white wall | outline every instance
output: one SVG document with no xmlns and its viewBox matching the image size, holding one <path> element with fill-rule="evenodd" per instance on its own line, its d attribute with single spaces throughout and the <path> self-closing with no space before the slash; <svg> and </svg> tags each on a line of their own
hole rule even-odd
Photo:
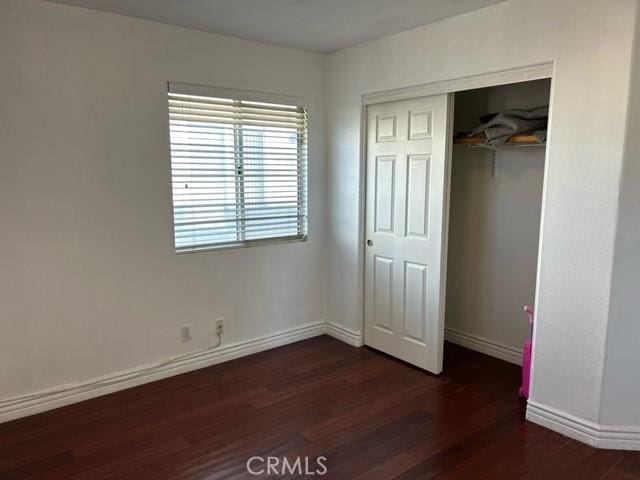
<svg viewBox="0 0 640 480">
<path fill-rule="evenodd" d="M 494 151 L 458 145 L 453 147 L 452 162 L 451 199 L 447 272 L 446 327 L 472 337 L 486 347 L 485 339 L 503 346 L 515 354 L 507 358 L 518 361 L 518 354 L 529 334 L 530 327 L 521 306 L 534 303 L 545 152 L 545 147 L 500 147 L 495 152 L 496 172 L 491 176 Z M 480 123 L 479 116 L 512 108 L 531 108 L 549 103 L 550 80 L 535 81 L 462 92 L 455 95 L 454 132 L 470 131 Z"/>
<path fill-rule="evenodd" d="M 532 400 L 579 417 L 596 421 L 599 414 L 619 184 L 622 162 L 635 0 L 614 0 L 604 3 L 594 0 L 512 0 L 484 9 L 338 52 L 329 56 L 328 79 L 328 213 L 329 221 L 328 320 L 353 329 L 361 329 L 362 311 L 358 264 L 360 96 L 365 93 L 421 84 L 554 61 L 555 67 L 552 94 L 552 130 L 547 155 L 546 188 L 538 301 L 538 320 Z"/>
<path fill-rule="evenodd" d="M 212 327 L 215 317 L 226 316 L 224 346 L 324 319 L 324 209 L 325 187 L 324 132 L 324 56 L 198 32 L 130 18 L 32 0 L 2 0 L 0 8 L 0 250 L 0 399 L 108 374 L 208 346 L 213 341 Z M 310 231 L 309 242 L 205 253 L 174 255 L 166 87 L 168 80 L 303 96 L 310 99 Z M 179 325 L 192 324 L 193 342 L 180 344 Z"/>
<path fill-rule="evenodd" d="M 503 148 L 496 151 L 496 177 L 491 178 L 492 151 L 458 146 L 453 149 L 453 159 L 445 324 L 446 328 L 498 344 L 514 352 L 521 351 L 530 329 L 526 314 L 522 310 L 523 304 L 534 304 L 544 164 L 544 147 Z"/>
<path fill-rule="evenodd" d="M 602 424 L 633 426 L 640 432 L 640 355 L 639 351 L 640 341 L 640 180 L 640 102 L 640 21 L 640 9 L 638 9 L 636 19 L 636 35 L 634 45 L 632 85 L 629 97 L 630 108 L 626 133 L 625 157 L 622 176 L 611 300 L 611 308 L 607 341 L 607 357 L 603 388 L 603 394 L 600 420 Z"/>
</svg>

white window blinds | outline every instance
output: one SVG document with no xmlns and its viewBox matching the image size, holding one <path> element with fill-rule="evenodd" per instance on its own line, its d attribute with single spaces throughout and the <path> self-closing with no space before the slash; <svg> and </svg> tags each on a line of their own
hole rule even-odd
<svg viewBox="0 0 640 480">
<path fill-rule="evenodd" d="M 302 100 L 294 98 L 269 96 L 169 83 L 169 112 L 175 247 L 177 252 L 201 249 L 246 245 L 274 241 L 306 239 L 307 230 L 307 108 Z"/>
</svg>

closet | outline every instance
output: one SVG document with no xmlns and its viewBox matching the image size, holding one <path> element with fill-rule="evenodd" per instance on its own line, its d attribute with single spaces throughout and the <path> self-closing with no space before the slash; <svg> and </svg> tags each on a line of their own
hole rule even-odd
<svg viewBox="0 0 640 480">
<path fill-rule="evenodd" d="M 515 363 L 520 363 L 522 346 L 531 331 L 522 305 L 534 305 L 543 182 L 545 163 L 545 132 L 519 134 L 499 146 L 487 145 L 484 136 L 468 136 L 483 120 L 488 121 L 486 115 L 512 109 L 529 109 L 549 105 L 550 79 L 544 79 L 456 93 L 453 126 L 454 137 L 452 151 L 445 317 L 445 340 Z"/>
<path fill-rule="evenodd" d="M 364 344 L 436 374 L 443 370 L 444 339 L 514 363 L 520 363 L 522 347 L 531 330 L 522 306 L 535 303 L 535 291 L 550 81 L 545 79 L 449 93 L 446 89 L 429 95 L 381 101 L 380 97 L 366 106 L 366 133 L 364 279 Z"/>
</svg>

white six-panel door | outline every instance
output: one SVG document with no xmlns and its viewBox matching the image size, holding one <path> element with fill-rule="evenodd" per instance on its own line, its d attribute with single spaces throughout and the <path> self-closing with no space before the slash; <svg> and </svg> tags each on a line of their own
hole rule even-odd
<svg viewBox="0 0 640 480">
<path fill-rule="evenodd" d="M 367 114 L 366 217 L 365 292 L 365 344 L 434 373 L 440 373 L 442 369 L 444 322 L 444 301 L 449 178 L 448 139 L 451 96 L 441 95 L 368 106 Z"/>
</svg>

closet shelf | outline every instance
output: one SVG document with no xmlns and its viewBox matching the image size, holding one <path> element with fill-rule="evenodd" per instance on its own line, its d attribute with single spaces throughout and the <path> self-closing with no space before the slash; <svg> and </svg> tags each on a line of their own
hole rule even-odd
<svg viewBox="0 0 640 480">
<path fill-rule="evenodd" d="M 514 135 L 508 140 L 510 141 L 500 146 L 544 146 L 546 143 L 540 143 L 537 137 L 533 135 Z M 454 137 L 453 144 L 458 145 L 463 145 L 479 147 L 483 147 L 496 148 L 486 143 L 486 139 L 483 137 Z"/>
</svg>

